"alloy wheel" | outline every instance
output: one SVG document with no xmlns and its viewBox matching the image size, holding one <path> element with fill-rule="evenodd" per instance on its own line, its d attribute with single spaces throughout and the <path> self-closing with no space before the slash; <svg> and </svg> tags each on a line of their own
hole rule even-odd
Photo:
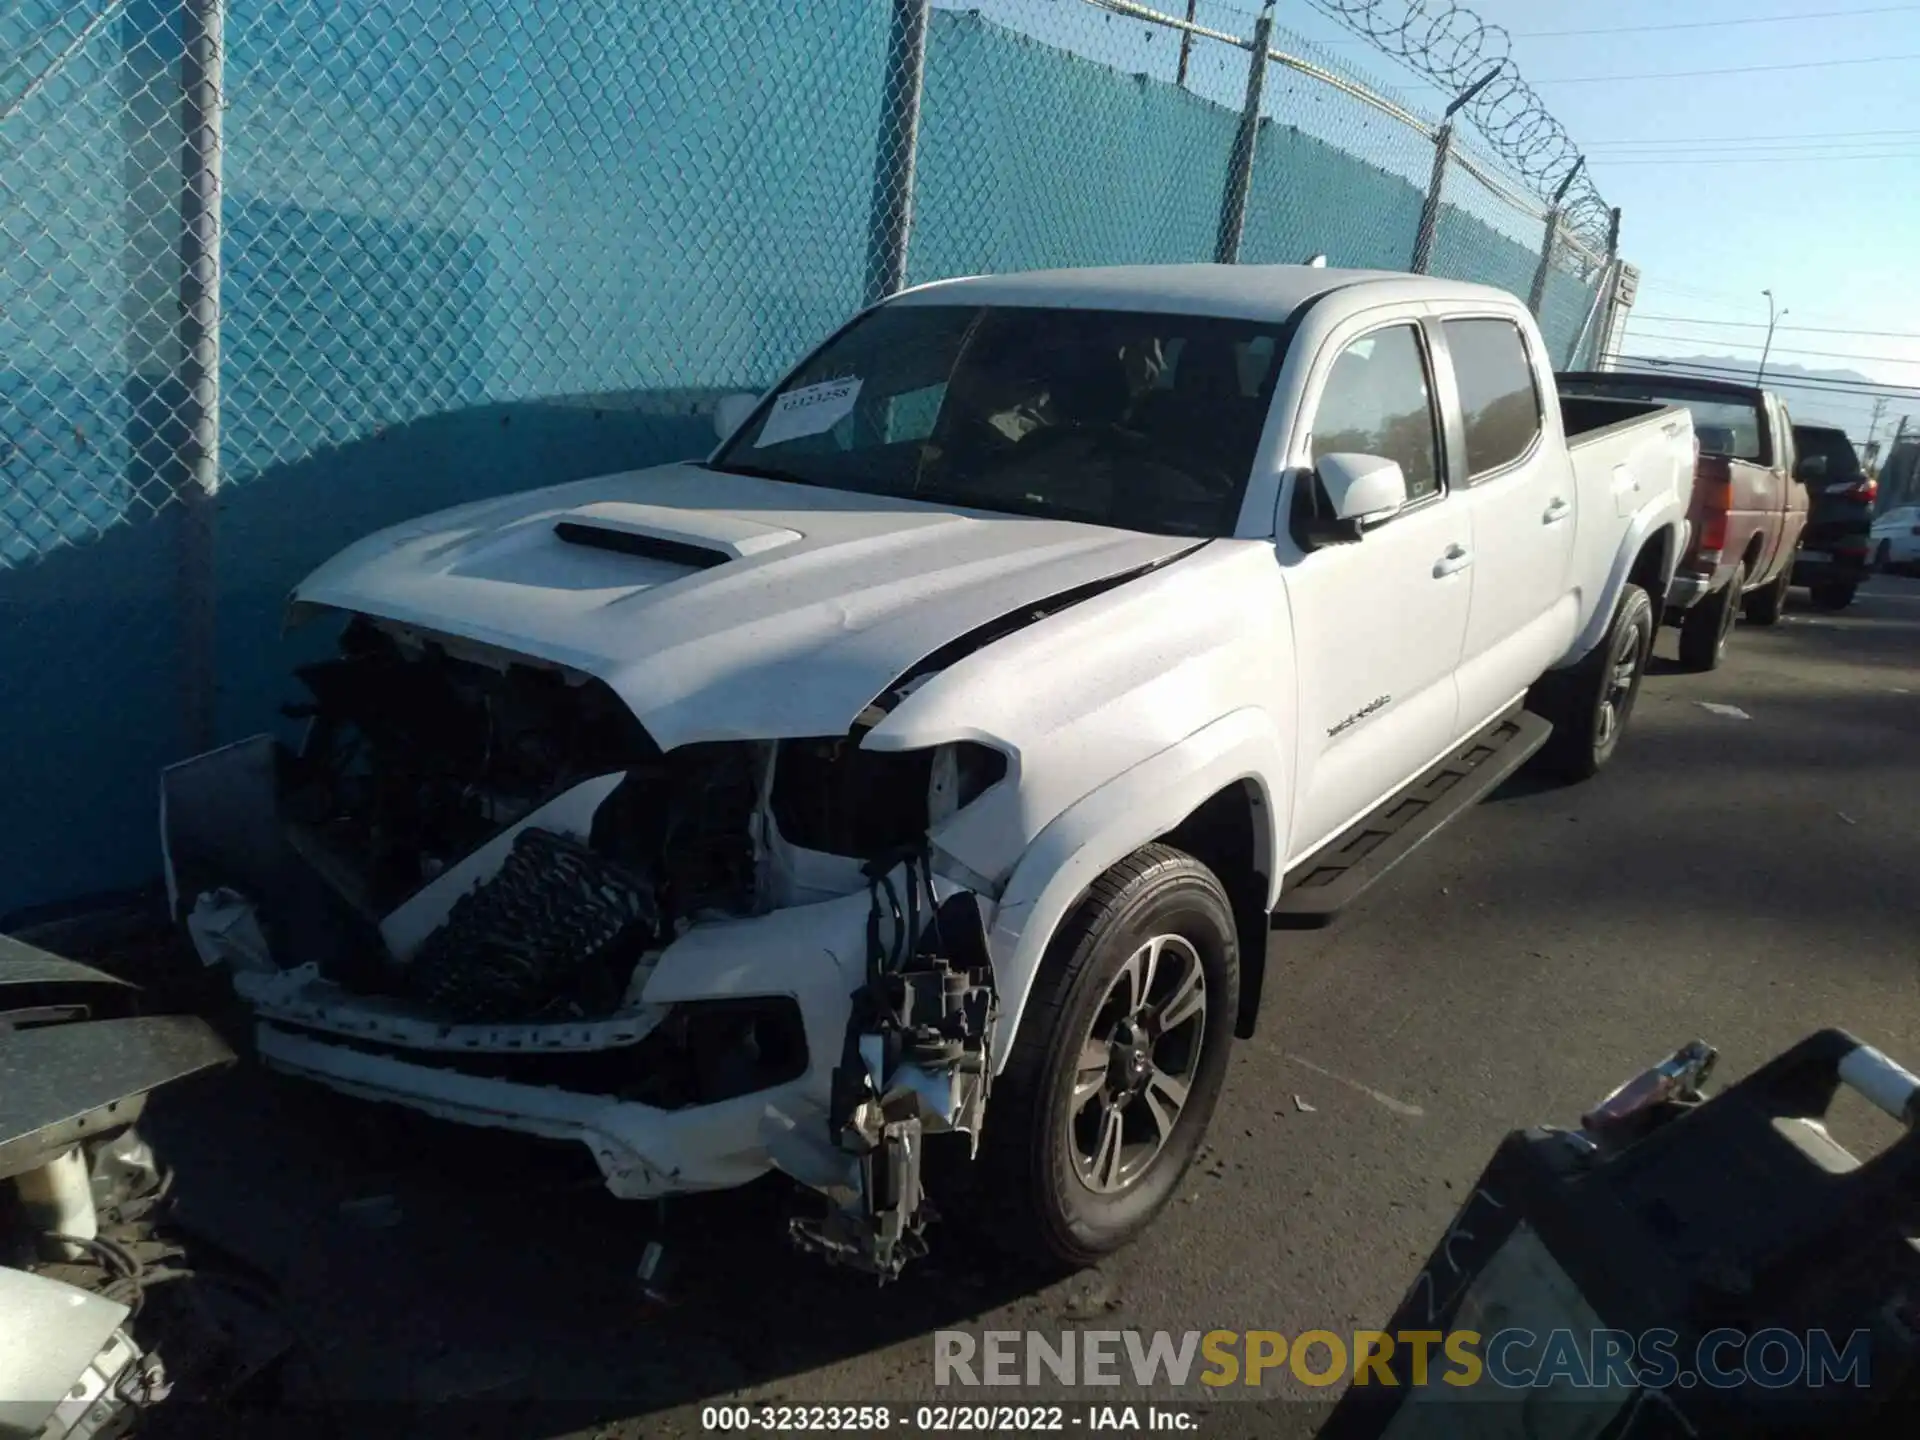
<svg viewBox="0 0 1920 1440">
<path fill-rule="evenodd" d="M 1083 1184 L 1097 1193 L 1112 1194 L 1126 1189 L 1141 1177 L 1165 1149 L 1184 1108 L 1202 1056 L 1207 1005 L 1206 981 L 1200 957 L 1191 943 L 1177 934 L 1156 935 L 1136 949 L 1118 971 L 1084 1038 L 1069 1102 L 1068 1130 L 1076 1170 Z"/>
</svg>

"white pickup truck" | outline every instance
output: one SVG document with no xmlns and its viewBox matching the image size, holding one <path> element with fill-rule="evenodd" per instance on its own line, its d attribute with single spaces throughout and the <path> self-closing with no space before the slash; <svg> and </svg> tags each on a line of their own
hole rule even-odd
<svg viewBox="0 0 1920 1440">
<path fill-rule="evenodd" d="M 1533 754 L 1574 778 L 1606 764 L 1628 719 L 1684 532 L 1695 445 L 1684 409 L 1558 398 L 1536 325 L 1503 291 L 1388 273 L 1206 265 L 1025 274 L 946 281 L 905 292 L 853 319 L 764 397 L 722 400 L 713 457 L 476 502 L 366 538 L 298 585 L 290 616 L 342 624 L 337 655 L 304 668 L 303 740 L 250 739 L 172 767 L 161 782 L 172 901 L 207 962 L 229 964 L 267 1066 L 360 1096 L 588 1145 L 615 1194 L 638 1198 L 737 1186 L 777 1168 L 827 1198 L 794 1234 L 827 1255 L 889 1275 L 923 1247 L 922 1162 L 953 1172 L 943 1211 L 1053 1261 L 1084 1263 L 1134 1237 L 1172 1196 L 1214 1110 L 1232 1038 L 1252 1033 L 1272 928 L 1318 923 Z"/>
</svg>

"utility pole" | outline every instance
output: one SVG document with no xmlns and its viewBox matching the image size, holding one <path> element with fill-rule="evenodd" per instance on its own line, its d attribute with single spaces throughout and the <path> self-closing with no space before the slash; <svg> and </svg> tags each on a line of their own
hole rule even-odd
<svg viewBox="0 0 1920 1440">
<path fill-rule="evenodd" d="M 1871 451 L 1878 428 L 1889 404 L 1889 397 L 1881 396 L 1875 399 L 1871 414 L 1870 423 L 1866 438 L 1865 446 Z"/>
<path fill-rule="evenodd" d="M 1920 494 L 1920 488 L 1916 488 L 1916 476 L 1920 474 L 1920 464 L 1910 464 L 1893 477 L 1900 488 L 1897 494 L 1876 488 L 1876 509 L 1879 514 L 1885 514 L 1888 508 L 1913 502 Z M 1895 462 L 1908 430 L 1911 416 L 1903 414 L 1887 457 L 1888 466 Z M 1875 475 L 1876 482 L 1887 467 L 1883 466 Z"/>
</svg>

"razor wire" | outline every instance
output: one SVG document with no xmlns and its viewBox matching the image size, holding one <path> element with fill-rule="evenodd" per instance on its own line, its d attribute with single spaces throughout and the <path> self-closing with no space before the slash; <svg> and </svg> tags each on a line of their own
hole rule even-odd
<svg viewBox="0 0 1920 1440">
<path fill-rule="evenodd" d="M 1495 154 L 1527 182 L 1537 197 L 1549 203 L 1582 161 L 1579 147 L 1514 65 L 1509 32 L 1450 0 L 1307 0 L 1314 8 L 1456 96 L 1491 74 L 1494 78 L 1463 108 Z M 1605 250 L 1610 232 L 1611 210 L 1582 168 L 1560 205 L 1567 225 L 1594 251 Z"/>
</svg>

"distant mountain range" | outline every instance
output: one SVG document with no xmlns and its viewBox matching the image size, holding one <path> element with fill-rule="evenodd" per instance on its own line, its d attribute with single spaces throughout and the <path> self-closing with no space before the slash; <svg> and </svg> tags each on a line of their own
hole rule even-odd
<svg viewBox="0 0 1920 1440">
<path fill-rule="evenodd" d="M 1867 387 L 1885 384 L 1852 369 L 1818 369 L 1778 360 L 1767 362 L 1766 386 L 1784 397 L 1795 420 L 1843 426 L 1858 444 L 1865 438 L 1874 401 L 1870 395 L 1835 388 L 1835 384 Z M 1658 357 L 1660 365 L 1648 363 L 1657 357 L 1621 358 L 1617 364 L 1624 369 L 1689 371 L 1713 378 L 1749 383 L 1756 375 L 1757 361 L 1752 357 L 1697 355 L 1682 357 Z M 1891 404 L 1880 436 L 1884 443 L 1903 408 L 1913 409 L 1920 424 L 1920 401 L 1906 407 L 1897 399 Z M 1834 384 L 1795 385 L 1795 379 L 1810 379 Z"/>
</svg>

